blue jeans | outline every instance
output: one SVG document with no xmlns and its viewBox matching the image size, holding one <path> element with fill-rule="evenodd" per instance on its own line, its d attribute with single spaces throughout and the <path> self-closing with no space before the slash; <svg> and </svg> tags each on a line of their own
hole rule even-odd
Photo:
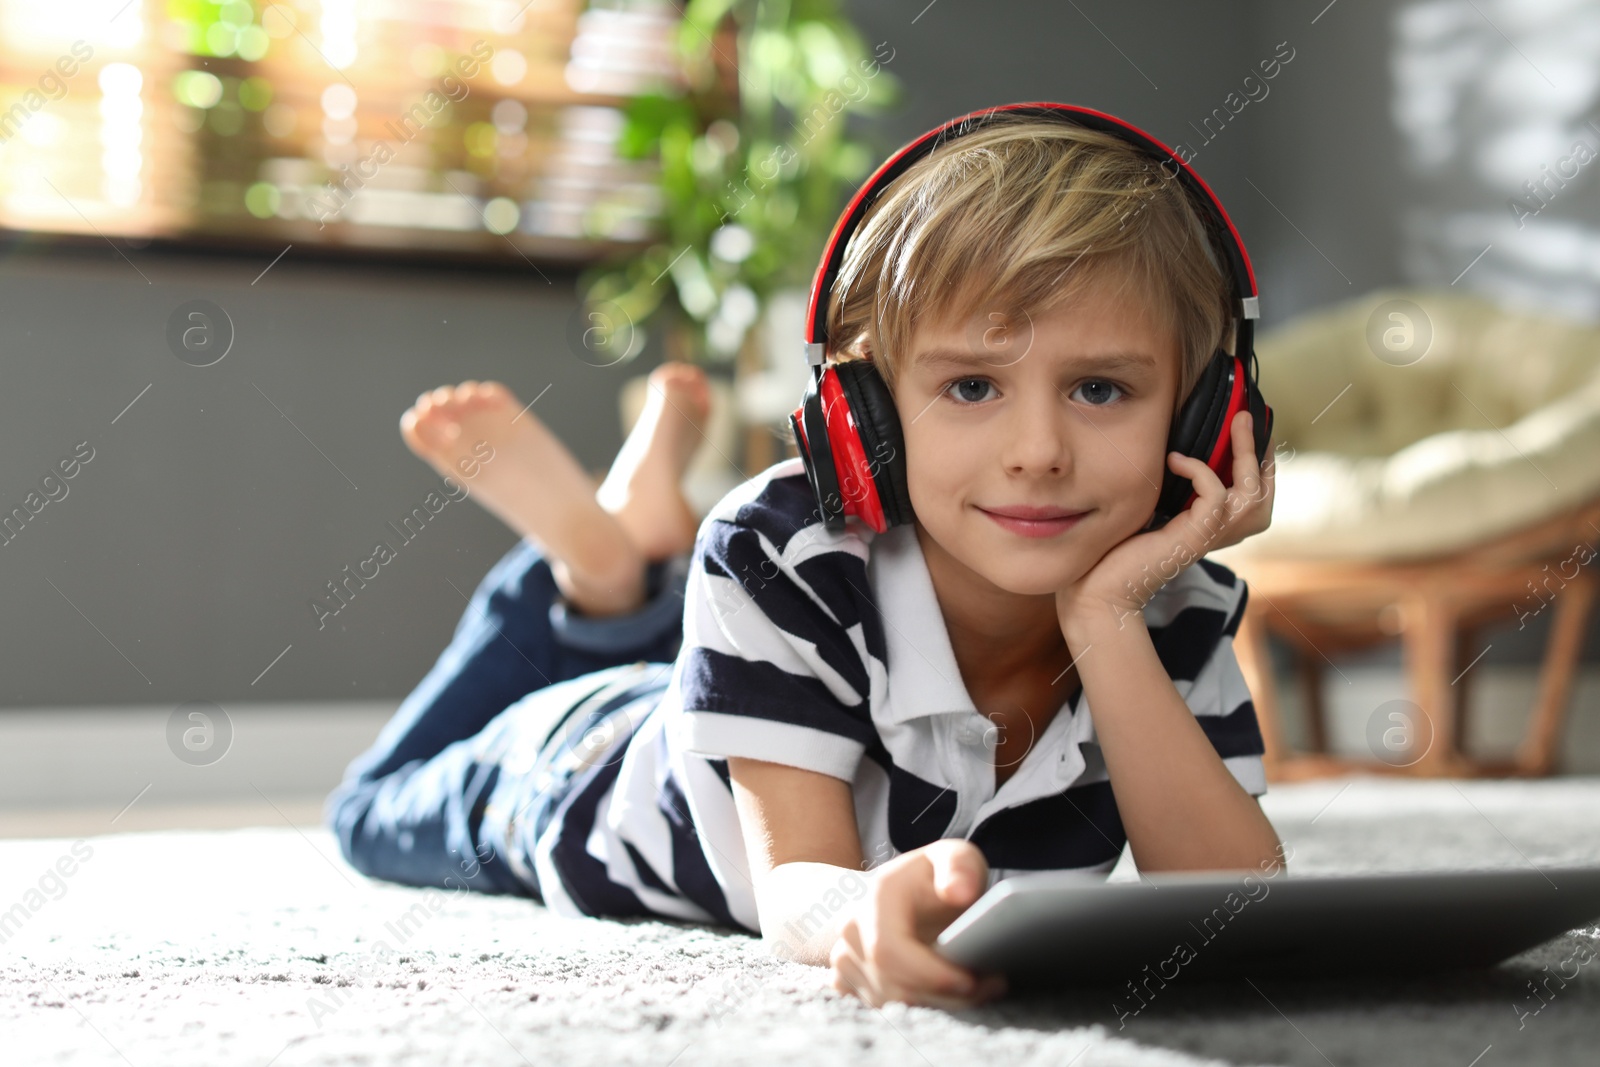
<svg viewBox="0 0 1600 1067">
<path fill-rule="evenodd" d="M 626 674 L 641 661 L 671 665 L 680 647 L 687 556 L 651 563 L 647 572 L 647 604 L 629 615 L 592 618 L 569 612 L 560 597 L 548 562 L 538 547 L 524 539 L 491 569 L 475 591 L 446 649 L 380 733 L 373 746 L 349 765 L 342 781 L 326 801 L 324 816 L 347 862 L 367 876 L 406 884 L 538 896 L 526 873 L 515 871 L 484 817 L 508 759 L 526 765 L 530 746 L 537 747 L 581 698 Z"/>
</svg>

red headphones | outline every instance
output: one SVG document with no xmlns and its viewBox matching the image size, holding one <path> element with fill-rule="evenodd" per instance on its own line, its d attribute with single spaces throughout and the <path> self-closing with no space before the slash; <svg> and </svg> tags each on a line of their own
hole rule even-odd
<svg viewBox="0 0 1600 1067">
<path fill-rule="evenodd" d="M 1257 460 L 1264 463 L 1274 415 L 1257 388 L 1253 332 L 1259 309 L 1254 273 L 1237 230 L 1209 186 L 1163 142 L 1113 116 L 1087 108 L 1053 102 L 1029 102 L 974 111 L 937 127 L 901 148 L 868 178 L 843 212 L 827 244 L 816 274 L 807 314 L 806 356 L 814 375 L 790 422 L 809 483 L 827 527 L 838 531 L 853 514 L 877 532 L 914 520 L 907 487 L 903 437 L 893 398 L 871 359 L 825 364 L 827 303 L 850 237 L 874 200 L 892 180 L 936 147 L 984 126 L 991 115 L 1012 113 L 1054 120 L 1116 135 L 1158 158 L 1164 175 L 1178 178 L 1209 211 L 1205 229 L 1228 266 L 1235 311 L 1237 357 L 1219 348 L 1173 420 L 1166 449 L 1204 460 L 1226 485 L 1232 486 L 1232 449 L 1227 429 L 1237 411 L 1251 411 Z M 1155 511 L 1144 530 L 1157 529 L 1188 508 L 1196 496 L 1191 481 L 1167 469 Z"/>
</svg>

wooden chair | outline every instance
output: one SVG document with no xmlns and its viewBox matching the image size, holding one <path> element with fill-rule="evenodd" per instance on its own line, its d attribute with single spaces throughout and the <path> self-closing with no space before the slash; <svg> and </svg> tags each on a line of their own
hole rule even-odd
<svg viewBox="0 0 1600 1067">
<path fill-rule="evenodd" d="M 1226 561 L 1249 585 L 1249 601 L 1235 641 L 1236 653 L 1253 697 L 1264 739 L 1269 779 L 1294 780 L 1361 771 L 1429 776 L 1544 776 L 1555 770 L 1572 683 L 1591 610 L 1600 591 L 1600 499 L 1495 540 L 1436 559 L 1399 562 L 1361 562 L 1241 558 Z M 1329 753 L 1323 701 L 1323 668 L 1330 656 L 1397 638 L 1401 643 L 1410 697 L 1424 716 L 1417 743 L 1425 752 L 1395 761 L 1344 758 Z M 1521 745 L 1511 760 L 1476 759 L 1462 749 L 1472 668 L 1481 651 L 1475 629 L 1520 618 L 1518 604 L 1526 611 L 1554 610 L 1536 701 Z M 1269 632 L 1283 637 L 1294 650 L 1309 723 L 1312 752 L 1296 752 L 1287 744 L 1267 640 Z"/>
</svg>

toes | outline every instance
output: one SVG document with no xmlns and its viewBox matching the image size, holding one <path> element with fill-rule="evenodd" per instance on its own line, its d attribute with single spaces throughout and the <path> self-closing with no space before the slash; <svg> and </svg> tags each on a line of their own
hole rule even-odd
<svg viewBox="0 0 1600 1067">
<path fill-rule="evenodd" d="M 679 387 L 687 385 L 697 368 L 680 361 L 669 361 L 658 366 L 648 376 L 649 382 L 664 390 L 670 386 Z"/>
<path fill-rule="evenodd" d="M 429 404 L 412 409 L 403 414 L 400 421 L 400 428 L 403 441 L 415 452 L 424 453 L 436 451 L 448 441 L 448 421 L 441 418 L 438 409 Z"/>
<path fill-rule="evenodd" d="M 713 401 L 713 395 L 709 380 L 702 376 L 700 380 L 695 394 L 698 411 L 702 419 L 709 416 Z"/>
<path fill-rule="evenodd" d="M 695 382 L 691 383 L 685 395 L 687 404 L 690 410 L 686 413 L 690 414 L 695 422 L 702 423 L 710 416 L 712 401 L 712 394 L 708 380 L 702 378 Z"/>
<path fill-rule="evenodd" d="M 692 363 L 678 361 L 662 364 L 658 369 L 673 380 L 686 385 L 692 385 L 705 381 L 706 375 L 704 369 Z"/>
<path fill-rule="evenodd" d="M 702 421 L 709 413 L 711 394 L 709 379 L 702 368 L 692 364 L 678 361 L 662 364 L 650 373 L 649 380 L 655 391 L 672 400 L 673 406 L 681 411 L 687 406 L 690 410 L 683 412 L 691 415 L 697 421 Z"/>
<path fill-rule="evenodd" d="M 475 408 L 486 409 L 503 408 L 515 401 L 513 394 L 501 383 L 494 381 L 486 381 L 463 384 L 463 398 Z M 470 384 L 470 390 L 466 385 Z"/>
<path fill-rule="evenodd" d="M 436 450 L 443 448 L 461 434 L 459 424 L 449 420 L 437 418 L 424 418 L 415 421 L 414 432 L 425 448 Z"/>
<path fill-rule="evenodd" d="M 422 443 L 416 432 L 416 427 L 418 420 L 417 408 L 412 408 L 403 413 L 399 423 L 400 431 L 403 441 L 414 450 L 420 448 Z"/>
<path fill-rule="evenodd" d="M 422 395 L 416 405 L 401 415 L 400 426 L 403 439 L 414 449 L 430 450 L 439 448 L 460 432 L 455 415 L 453 393 L 448 386 Z M 444 399 L 439 398 L 442 390 L 446 395 Z"/>
<path fill-rule="evenodd" d="M 467 431 L 462 422 L 483 411 L 499 409 L 516 402 L 514 395 L 502 384 L 496 381 L 481 381 L 469 379 L 452 386 L 442 386 L 420 394 L 415 405 L 401 416 L 401 434 L 407 445 L 418 451 L 437 451 L 447 448 Z"/>
</svg>

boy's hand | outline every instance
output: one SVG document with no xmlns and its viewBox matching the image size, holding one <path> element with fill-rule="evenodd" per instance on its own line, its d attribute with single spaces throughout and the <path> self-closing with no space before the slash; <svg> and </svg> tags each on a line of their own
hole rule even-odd
<svg viewBox="0 0 1600 1067">
<path fill-rule="evenodd" d="M 1197 497 L 1188 509 L 1160 528 L 1130 537 L 1114 547 L 1078 582 L 1056 592 L 1057 613 L 1064 630 L 1073 622 L 1102 614 L 1118 621 L 1126 614 L 1140 614 L 1155 592 L 1181 570 L 1208 552 L 1237 543 L 1269 528 L 1274 494 L 1274 459 L 1270 452 L 1264 469 L 1256 459 L 1251 414 L 1239 411 L 1230 426 L 1233 450 L 1233 486 L 1229 487 L 1200 459 L 1168 452 L 1170 468 L 1192 481 Z"/>
<path fill-rule="evenodd" d="M 894 858 L 872 872 L 871 889 L 846 920 L 829 956 L 835 990 L 856 995 L 874 1008 L 892 1000 L 959 1011 L 1005 993 L 1005 978 L 998 974 L 980 976 L 941 957 L 930 947 L 940 932 L 981 896 L 988 886 L 988 865 L 979 848 L 963 838 L 942 839 Z"/>
</svg>

